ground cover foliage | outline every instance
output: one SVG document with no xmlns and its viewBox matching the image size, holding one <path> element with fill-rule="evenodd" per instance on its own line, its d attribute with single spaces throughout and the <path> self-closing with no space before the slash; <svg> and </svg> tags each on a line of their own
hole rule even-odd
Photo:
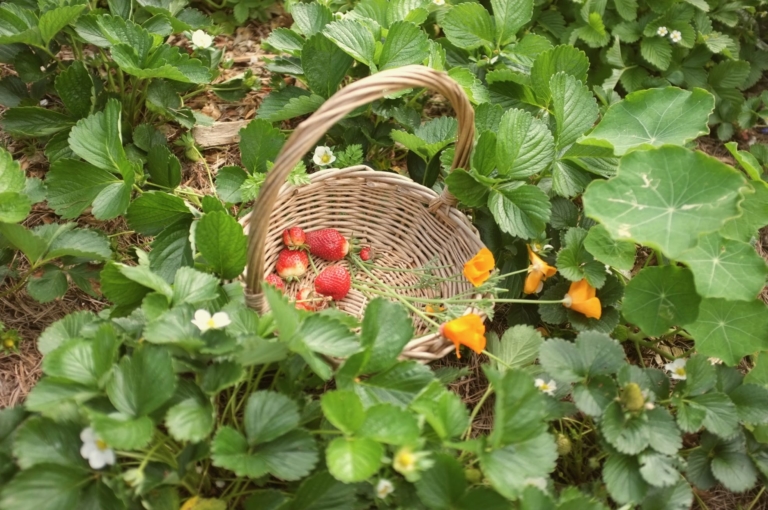
<svg viewBox="0 0 768 510">
<path fill-rule="evenodd" d="M 727 145 L 737 167 L 693 149 L 696 138 L 710 133 L 724 140 L 765 121 L 764 96 L 752 89 L 768 66 L 768 53 L 759 38 L 765 2 L 687 1 L 551 3 L 522 0 L 452 3 L 420 0 L 290 3 L 293 25 L 275 29 L 261 44 L 274 52 L 266 64 L 277 80 L 240 136 L 241 164 L 211 170 L 189 133 L 169 142 L 162 128 L 168 122 L 185 130 L 212 122 L 183 102 L 209 90 L 232 102 L 258 84 L 249 75 L 217 82 L 225 60 L 208 35 L 221 29 L 210 21 L 231 12 L 237 24 L 264 14 L 260 2 L 195 3 L 159 0 L 93 2 L 17 0 L 0 4 L 0 58 L 17 72 L 0 80 L 3 129 L 31 150 L 43 150 L 50 166 L 43 179 L 28 177 L 12 153 L 0 147 L 0 296 L 22 292 L 49 303 L 75 286 L 112 304 L 100 313 L 76 311 L 46 329 L 37 341 L 44 375 L 21 406 L 0 410 L 0 507 L 11 510 L 32 508 L 265 509 L 355 508 L 688 509 L 698 491 L 721 485 L 737 493 L 765 484 L 768 473 L 768 310 L 761 299 L 768 267 L 754 248 L 768 219 L 767 148 Z M 397 359 L 414 330 L 407 308 L 383 297 L 370 302 L 361 322 L 332 308 L 313 313 L 297 309 L 287 296 L 265 286 L 271 312 L 261 315 L 246 307 L 239 277 L 246 265 L 246 239 L 240 223 L 292 128 L 344 85 L 362 77 L 415 63 L 444 71 L 463 87 L 475 109 L 475 146 L 469 167 L 449 172 L 458 125 L 424 90 L 405 91 L 356 110 L 331 130 L 323 140 L 339 168 L 364 163 L 380 170 L 406 172 L 413 180 L 438 191 L 447 186 L 476 226 L 502 275 L 503 298 L 531 300 L 507 307 L 501 335 L 488 332 L 487 388 L 480 402 L 469 408 L 447 386 L 467 372 Z M 124 218 L 131 230 L 152 239 L 148 248 L 118 255 L 105 231 L 76 223 L 87 216 L 99 221 Z M 202 161 L 212 193 L 204 194 L 181 185 L 183 160 Z M 562 304 L 577 284 L 591 289 L 600 306 L 592 316 Z M 326 164 L 308 154 L 288 179 L 297 186 Z M 493 399 L 493 430 L 478 435 L 472 425 L 487 399 Z M 32 210 L 45 202 L 59 221 L 31 228 L 24 225 Z M 0 326 L 3 348 L 12 351 L 19 343 L 15 331 Z M 650 367 L 631 351 L 656 353 L 662 363 Z M 674 340 L 687 348 L 677 355 L 659 346 Z M 193 41 L 188 47 L 167 44 L 171 34 Z"/>
</svg>

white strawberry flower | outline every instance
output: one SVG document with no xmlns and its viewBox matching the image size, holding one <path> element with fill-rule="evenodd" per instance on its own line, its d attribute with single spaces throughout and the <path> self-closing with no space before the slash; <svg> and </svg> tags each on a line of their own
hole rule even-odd
<svg viewBox="0 0 768 510">
<path fill-rule="evenodd" d="M 375 488 L 376 496 L 380 499 L 386 499 L 389 495 L 393 493 L 395 489 L 393 484 L 390 480 L 384 479 L 380 479 Z"/>
<path fill-rule="evenodd" d="M 80 433 L 80 438 L 83 442 L 80 452 L 81 456 L 88 460 L 89 464 L 92 469 L 101 469 L 108 465 L 114 465 L 116 461 L 116 457 L 114 452 L 102 439 L 97 436 L 91 427 L 87 427 Z"/>
<path fill-rule="evenodd" d="M 210 47 L 213 43 L 213 37 L 202 30 L 197 30 L 192 33 L 192 44 L 197 48 L 204 49 Z"/>
<path fill-rule="evenodd" d="M 670 38 L 673 43 L 678 43 L 682 40 L 682 36 L 680 31 L 674 30 L 670 33 Z"/>
<path fill-rule="evenodd" d="M 445 4 L 445 0 L 432 0 L 432 3 L 437 6 L 444 6 Z"/>
<path fill-rule="evenodd" d="M 537 378 L 535 381 L 535 386 L 541 391 L 551 396 L 553 395 L 557 388 L 556 382 L 550 379 L 547 383 L 544 379 Z"/>
<path fill-rule="evenodd" d="M 662 37 L 666 36 L 669 32 L 666 26 L 659 26 L 657 30 L 657 35 Z"/>
<path fill-rule="evenodd" d="M 330 147 L 324 146 L 317 146 L 314 152 L 313 160 L 316 165 L 321 166 L 325 166 L 333 163 L 336 159 Z"/>
<path fill-rule="evenodd" d="M 195 312 L 194 318 L 191 322 L 200 329 L 200 331 L 204 333 L 210 329 L 220 329 L 225 327 L 231 323 L 231 320 L 226 312 L 218 312 L 212 315 L 206 309 L 200 309 Z"/>
<path fill-rule="evenodd" d="M 678 358 L 673 361 L 664 365 L 665 369 L 670 372 L 672 379 L 681 380 L 685 380 L 687 377 L 685 367 L 687 360 L 683 358 Z"/>
</svg>

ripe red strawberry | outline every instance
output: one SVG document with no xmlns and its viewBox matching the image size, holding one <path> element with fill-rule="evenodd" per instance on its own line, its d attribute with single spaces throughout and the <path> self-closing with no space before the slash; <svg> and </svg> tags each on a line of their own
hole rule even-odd
<svg viewBox="0 0 768 510">
<path fill-rule="evenodd" d="M 279 276 L 290 281 L 298 278 L 305 274 L 309 265 L 309 258 L 305 251 L 283 249 L 280 253 L 276 265 L 276 270 Z"/>
<path fill-rule="evenodd" d="M 282 238 L 284 243 L 286 247 L 292 250 L 299 249 L 305 246 L 306 238 L 304 231 L 299 227 L 292 227 L 283 231 Z"/>
<path fill-rule="evenodd" d="M 330 296 L 333 300 L 338 301 L 342 300 L 349 292 L 351 284 L 351 277 L 349 272 L 342 266 L 337 265 L 330 266 L 322 270 L 317 276 L 315 280 L 315 291 L 319 294 L 325 296 Z"/>
<path fill-rule="evenodd" d="M 306 233 L 306 244 L 309 248 L 311 254 L 325 260 L 332 261 L 337 261 L 343 259 L 349 251 L 349 242 L 336 229 L 323 229 Z"/>
<path fill-rule="evenodd" d="M 372 248 L 367 246 L 363 247 L 360 251 L 360 256 L 361 260 L 365 261 L 369 261 L 372 257 Z"/>
<path fill-rule="evenodd" d="M 282 279 L 278 275 L 273 273 L 269 275 L 265 278 L 265 282 L 275 287 L 284 294 L 286 290 L 285 285 Z"/>
</svg>

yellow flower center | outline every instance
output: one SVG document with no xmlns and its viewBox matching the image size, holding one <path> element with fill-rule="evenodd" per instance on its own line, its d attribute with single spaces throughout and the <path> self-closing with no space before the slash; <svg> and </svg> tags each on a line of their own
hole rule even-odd
<svg viewBox="0 0 768 510">
<path fill-rule="evenodd" d="M 544 383 L 540 385 L 540 390 L 543 391 L 548 391 L 551 389 L 549 385 L 550 384 Z"/>
<path fill-rule="evenodd" d="M 101 439 L 97 439 L 95 442 L 96 445 L 99 450 L 103 451 L 108 449 L 108 445 L 102 440 Z"/>
<path fill-rule="evenodd" d="M 679 376 L 686 376 L 686 372 L 684 367 L 679 367 L 674 369 L 675 374 Z"/>
<path fill-rule="evenodd" d="M 15 345 L 14 341 L 13 340 L 9 338 L 9 339 L 4 340 L 3 345 L 7 348 L 9 349 L 14 347 Z"/>
<path fill-rule="evenodd" d="M 411 470 L 415 467 L 416 461 L 416 457 L 412 452 L 408 451 L 403 451 L 398 453 L 395 461 L 398 466 L 400 470 L 406 471 Z"/>
<path fill-rule="evenodd" d="M 206 323 L 209 328 L 215 328 L 216 326 L 215 322 L 213 318 L 211 318 L 207 320 L 207 323 Z"/>
<path fill-rule="evenodd" d="M 330 155 L 326 154 L 323 154 L 320 158 L 323 163 L 328 163 L 330 160 Z"/>
</svg>

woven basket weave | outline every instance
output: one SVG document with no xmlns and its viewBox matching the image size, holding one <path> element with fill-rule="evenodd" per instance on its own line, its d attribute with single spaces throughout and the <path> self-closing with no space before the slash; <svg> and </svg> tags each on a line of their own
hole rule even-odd
<svg viewBox="0 0 768 510">
<path fill-rule="evenodd" d="M 241 220 L 249 237 L 248 262 L 245 278 L 247 305 L 262 312 L 268 308 L 260 287 L 264 277 L 273 272 L 278 255 L 283 246 L 281 237 L 284 229 L 296 225 L 308 231 L 324 228 L 335 228 L 343 234 L 373 248 L 376 266 L 396 268 L 422 268 L 430 264 L 442 267 L 432 273 L 444 277 L 460 274 L 464 264 L 483 247 L 477 232 L 465 216 L 455 208 L 456 200 L 447 190 L 440 194 L 397 174 L 372 170 L 364 166 L 319 171 L 310 176 L 310 184 L 298 187 L 285 184 L 286 177 L 303 156 L 312 150 L 328 129 L 356 108 L 400 90 L 419 87 L 435 90 L 450 101 L 457 114 L 458 131 L 453 168 L 467 168 L 474 137 L 474 112 L 462 88 L 446 74 L 423 66 L 414 65 L 378 73 L 349 85 L 330 98 L 310 117 L 298 126 L 283 147 L 265 181 L 252 212 Z M 419 276 L 414 273 L 372 270 L 377 277 L 394 287 L 408 287 L 397 292 L 402 295 L 436 298 L 471 293 L 472 285 L 457 277 L 439 287 L 418 288 Z M 406 345 L 401 357 L 430 362 L 450 353 L 454 347 L 414 314 L 415 338 Z M 361 318 L 367 303 L 372 297 L 352 289 L 345 299 L 337 303 L 339 309 Z M 327 262 L 316 259 L 318 270 L 332 264 L 345 264 L 356 279 L 371 280 L 347 261 Z M 301 281 L 289 285 L 286 292 L 292 297 L 301 286 L 313 287 L 314 274 L 310 269 Z M 481 313 L 470 307 L 464 313 Z"/>
</svg>

